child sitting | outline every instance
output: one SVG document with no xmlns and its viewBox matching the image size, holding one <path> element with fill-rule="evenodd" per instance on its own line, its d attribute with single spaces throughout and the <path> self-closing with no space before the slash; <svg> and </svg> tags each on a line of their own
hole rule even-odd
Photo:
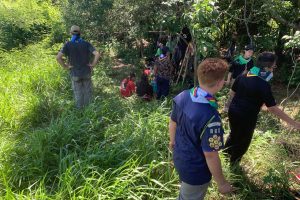
<svg viewBox="0 0 300 200">
<path fill-rule="evenodd" d="M 143 73 L 145 74 L 142 74 L 141 79 L 137 84 L 137 89 L 136 91 L 138 96 L 142 98 L 143 100 L 150 101 L 153 97 L 153 91 L 152 87 L 149 83 L 147 74 Z"/>
<path fill-rule="evenodd" d="M 134 92 L 135 94 L 136 88 L 134 81 L 135 79 L 135 75 L 134 73 L 130 73 L 130 75 L 121 82 L 120 91 L 122 97 L 130 97 Z"/>
</svg>

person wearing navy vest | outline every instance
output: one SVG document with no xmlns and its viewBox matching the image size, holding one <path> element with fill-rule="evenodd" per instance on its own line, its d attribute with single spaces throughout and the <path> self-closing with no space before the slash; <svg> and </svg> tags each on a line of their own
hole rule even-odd
<svg viewBox="0 0 300 200">
<path fill-rule="evenodd" d="M 221 162 L 219 156 L 218 151 L 223 148 L 223 135 L 224 131 L 222 127 L 222 123 L 217 108 L 217 103 L 214 96 L 224 85 L 224 77 L 228 67 L 227 61 L 215 58 L 207 58 L 199 65 L 197 71 L 199 86 L 193 88 L 182 92 L 173 99 L 173 107 L 170 119 L 169 129 L 170 137 L 169 147 L 173 152 L 173 158 L 175 167 L 179 175 L 181 182 L 180 192 L 178 200 L 195 200 L 204 199 L 207 189 L 213 176 L 218 186 L 219 192 L 225 194 L 235 190 L 225 178 L 222 171 Z"/>
<path fill-rule="evenodd" d="M 69 70 L 72 80 L 72 89 L 73 89 L 76 106 L 77 108 L 81 108 L 89 104 L 91 100 L 92 96 L 92 84 L 91 77 L 92 71 L 94 67 L 97 63 L 100 57 L 100 55 L 90 43 L 83 40 L 80 36 L 80 30 L 79 26 L 73 25 L 70 30 L 71 37 L 70 41 L 66 42 L 63 47 L 58 53 L 56 58 L 58 62 L 64 69 Z M 63 54 L 68 58 L 68 62 L 66 63 L 63 58 Z M 94 59 L 91 63 L 90 60 L 91 55 L 94 55 Z"/>
<path fill-rule="evenodd" d="M 258 115 L 262 106 L 265 105 L 269 111 L 282 120 L 286 122 L 294 128 L 300 129 L 300 123 L 293 120 L 278 107 L 272 93 L 271 87 L 268 81 L 273 77 L 273 69 L 275 68 L 277 59 L 276 55 L 270 52 L 263 52 L 258 56 L 256 65 L 245 75 L 238 77 L 235 81 L 230 92 L 231 94 L 232 100 L 228 110 L 229 122 L 231 131 L 225 145 L 225 149 L 230 159 L 231 164 L 238 164 L 243 156 L 247 151 L 252 139 L 257 120 Z"/>
</svg>

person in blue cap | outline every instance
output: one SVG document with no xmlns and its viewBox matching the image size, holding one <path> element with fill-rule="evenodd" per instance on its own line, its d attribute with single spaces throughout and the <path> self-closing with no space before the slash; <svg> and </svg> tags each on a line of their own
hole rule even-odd
<svg viewBox="0 0 300 200">
<path fill-rule="evenodd" d="M 213 95 L 221 90 L 224 84 L 224 79 L 228 66 L 227 61 L 216 58 L 206 58 L 198 67 L 197 72 L 199 84 L 197 87 L 182 92 L 173 99 L 173 109 L 170 117 L 169 130 L 170 138 L 169 147 L 173 152 L 173 158 L 175 167 L 179 175 L 181 182 L 180 192 L 178 200 L 199 200 L 204 199 L 206 193 L 212 177 L 213 177 L 217 184 L 219 192 L 224 194 L 232 192 L 234 189 L 225 178 L 222 171 L 221 162 L 219 156 L 218 151 L 223 148 L 223 135 L 224 131 L 222 127 L 222 123 L 217 108 L 217 103 Z"/>
<path fill-rule="evenodd" d="M 293 120 L 278 107 L 272 93 L 271 87 L 268 81 L 273 77 L 273 70 L 276 66 L 277 56 L 270 52 L 263 52 L 258 56 L 256 65 L 246 74 L 237 78 L 234 83 L 231 89 L 231 94 L 232 100 L 228 112 L 230 128 L 231 131 L 225 145 L 225 151 L 229 156 L 231 164 L 239 163 L 244 154 L 246 153 L 250 145 L 257 121 L 257 118 L 262 106 L 265 105 L 271 113 L 280 119 L 286 122 L 294 128 L 300 129 L 300 123 Z"/>
</svg>

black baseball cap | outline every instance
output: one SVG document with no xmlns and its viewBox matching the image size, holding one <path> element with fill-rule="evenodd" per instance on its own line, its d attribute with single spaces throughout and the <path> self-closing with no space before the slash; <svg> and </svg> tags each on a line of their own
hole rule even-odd
<svg viewBox="0 0 300 200">
<path fill-rule="evenodd" d="M 254 52 L 255 49 L 253 45 L 251 44 L 249 44 L 245 46 L 244 49 L 244 50 L 248 51 L 249 50 L 253 50 Z"/>
</svg>

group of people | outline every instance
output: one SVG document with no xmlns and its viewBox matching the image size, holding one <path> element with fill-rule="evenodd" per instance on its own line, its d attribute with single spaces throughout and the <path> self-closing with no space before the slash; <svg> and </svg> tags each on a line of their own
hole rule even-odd
<svg viewBox="0 0 300 200">
<path fill-rule="evenodd" d="M 201 62 L 197 69 L 198 85 L 177 95 L 173 100 L 173 107 L 170 117 L 169 130 L 170 138 L 169 147 L 173 152 L 174 164 L 181 181 L 179 200 L 198 200 L 204 198 L 212 177 L 216 181 L 219 192 L 225 194 L 235 190 L 224 177 L 218 151 L 224 149 L 232 166 L 238 164 L 250 145 L 260 110 L 263 106 L 280 119 L 286 122 L 295 129 L 300 129 L 300 123 L 293 120 L 278 107 L 272 93 L 271 87 L 268 81 L 272 78 L 277 59 L 276 55 L 270 52 L 263 52 L 258 55 L 256 65 L 253 61 L 252 57 L 254 49 L 252 45 L 246 45 L 244 54 L 231 61 L 230 69 L 226 60 L 218 58 L 208 58 Z M 70 30 L 71 40 L 65 43 L 63 47 L 57 55 L 57 61 L 64 68 L 70 70 L 76 106 L 81 109 L 91 101 L 92 91 L 91 75 L 93 68 L 98 62 L 100 55 L 90 43 L 83 40 L 80 36 L 80 27 L 73 25 Z M 164 42 L 159 42 L 157 56 L 154 62 L 154 67 L 143 71 L 140 81 L 135 86 L 135 74 L 132 73 L 122 81 L 120 91 L 122 96 L 127 97 L 136 92 L 138 96 L 146 100 L 151 100 L 156 93 L 157 99 L 167 96 L 169 92 L 170 83 L 176 64 L 171 63 L 169 49 Z M 218 112 L 218 105 L 214 95 L 221 90 L 225 83 L 231 86 L 229 98 L 224 110 L 229 112 L 230 133 L 225 143 L 223 136 L 224 132 L 221 118 Z M 182 48 L 173 55 L 176 61 L 181 61 L 184 48 L 179 46 L 175 48 Z M 182 47 L 191 38 L 182 30 Z M 90 64 L 90 55 L 95 56 Z M 229 67 L 229 71 L 226 82 L 225 77 Z M 67 57 L 67 61 L 63 60 L 63 55 Z"/>
<path fill-rule="evenodd" d="M 129 76 L 122 80 L 120 88 L 120 92 L 122 97 L 128 97 L 135 93 L 140 97 L 145 100 L 150 100 L 154 98 L 158 99 L 158 100 L 168 96 L 170 91 L 170 87 L 172 80 L 174 80 L 178 74 L 181 62 L 184 58 L 185 54 L 190 42 L 192 41 L 192 37 L 190 31 L 188 27 L 183 27 L 183 28 L 178 36 L 172 35 L 167 37 L 163 36 L 159 38 L 157 44 L 157 49 L 154 58 L 149 58 L 146 65 L 147 69 L 143 71 L 142 75 L 139 82 L 137 83 L 136 88 L 134 83 L 135 79 L 135 74 L 131 73 Z"/>
<path fill-rule="evenodd" d="M 246 46 L 244 55 L 239 57 L 232 62 L 230 68 L 225 60 L 217 58 L 206 58 L 198 67 L 197 72 L 199 85 L 189 90 L 185 90 L 173 99 L 173 108 L 170 117 L 169 130 L 170 138 L 169 147 L 173 152 L 173 161 L 181 181 L 179 200 L 200 200 L 204 198 L 212 177 L 213 177 L 217 184 L 219 192 L 224 194 L 233 192 L 235 189 L 224 177 L 218 152 L 219 150 L 223 149 L 228 158 L 231 166 L 237 166 L 250 145 L 260 110 L 263 106 L 280 119 L 286 122 L 294 128 L 300 130 L 300 122 L 296 122 L 281 110 L 277 105 L 272 93 L 271 87 L 268 81 L 273 77 L 273 70 L 276 66 L 277 56 L 270 52 L 264 52 L 258 55 L 256 64 L 252 61 L 253 46 Z M 217 110 L 218 106 L 214 95 L 223 88 L 224 82 L 231 85 L 228 113 L 230 128 L 230 133 L 225 143 L 223 136 L 224 132 L 220 115 Z M 225 82 L 225 75 L 228 67 L 230 72 Z"/>
<path fill-rule="evenodd" d="M 170 87 L 170 83 L 173 77 L 174 73 L 174 69 L 173 64 L 171 61 L 171 53 L 170 48 L 166 45 L 166 41 L 162 38 L 158 41 L 157 48 L 158 46 L 155 56 L 152 60 L 148 61 L 146 65 L 147 68 L 143 71 L 139 82 L 135 86 L 134 82 L 135 78 L 135 74 L 131 72 L 128 77 L 122 80 L 120 88 L 120 92 L 123 97 L 128 97 L 135 93 L 141 98 L 148 101 L 154 98 L 161 99 L 169 95 Z M 127 82 L 129 84 L 123 84 Z"/>
</svg>

